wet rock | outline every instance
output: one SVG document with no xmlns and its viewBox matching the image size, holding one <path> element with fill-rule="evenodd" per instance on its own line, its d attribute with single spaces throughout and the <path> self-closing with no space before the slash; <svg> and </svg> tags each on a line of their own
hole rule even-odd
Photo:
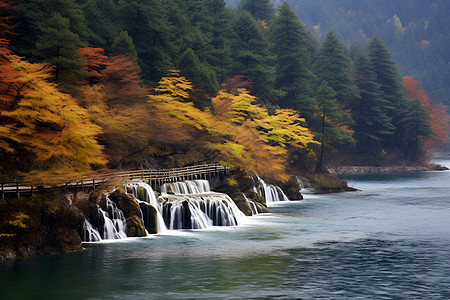
<svg viewBox="0 0 450 300">
<path fill-rule="evenodd" d="M 128 228 L 128 236 L 133 237 L 145 237 L 146 235 L 145 227 L 143 222 L 141 218 L 137 216 L 131 216 L 126 219 L 127 224 Z"/>
<path fill-rule="evenodd" d="M 146 230 L 151 234 L 155 234 L 158 233 L 157 218 L 157 212 L 155 208 L 151 205 L 148 203 L 144 202 L 140 202 L 139 205 L 141 209 L 142 213 L 142 217 L 145 225 Z"/>
</svg>

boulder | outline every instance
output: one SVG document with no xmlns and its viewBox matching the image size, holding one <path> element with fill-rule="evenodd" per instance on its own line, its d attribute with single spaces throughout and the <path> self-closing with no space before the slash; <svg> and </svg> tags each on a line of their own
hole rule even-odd
<svg viewBox="0 0 450 300">
<path fill-rule="evenodd" d="M 155 208 L 151 205 L 148 203 L 144 202 L 140 202 L 139 205 L 141 209 L 142 213 L 142 218 L 146 229 L 150 234 L 154 234 L 158 233 L 157 218 L 157 212 Z"/>
</svg>

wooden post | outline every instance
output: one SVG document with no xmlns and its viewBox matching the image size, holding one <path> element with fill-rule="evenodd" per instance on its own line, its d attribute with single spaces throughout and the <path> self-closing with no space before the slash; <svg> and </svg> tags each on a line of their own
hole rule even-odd
<svg viewBox="0 0 450 300">
<path fill-rule="evenodd" d="M 17 198 L 19 199 L 20 198 L 19 183 L 20 182 L 16 181 L 16 186 Z"/>
<path fill-rule="evenodd" d="M 4 194 L 4 185 L 2 181 L 1 186 L 2 194 L 1 199 L 4 200 L 5 199 Z"/>
</svg>

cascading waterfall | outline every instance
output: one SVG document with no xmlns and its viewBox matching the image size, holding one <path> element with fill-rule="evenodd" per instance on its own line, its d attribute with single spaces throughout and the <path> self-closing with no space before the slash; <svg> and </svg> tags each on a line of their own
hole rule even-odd
<svg viewBox="0 0 450 300">
<path fill-rule="evenodd" d="M 258 177 L 257 182 L 253 189 L 255 192 L 265 198 L 266 204 L 275 202 L 284 201 L 289 201 L 288 197 L 283 192 L 280 187 L 265 183 L 262 179 Z"/>
<path fill-rule="evenodd" d="M 159 203 L 157 199 L 156 195 L 151 186 L 146 183 L 140 182 L 136 182 L 138 183 L 133 183 L 127 184 L 126 188 L 131 188 L 131 194 L 140 202 L 144 202 L 148 203 L 156 209 L 157 215 L 157 221 L 158 233 L 164 232 L 168 230 L 162 216 L 162 207 Z M 142 188 L 145 192 L 143 196 L 144 199 L 139 199 L 142 198 L 139 194 L 139 188 Z M 142 209 L 141 212 L 142 215 Z"/>
<path fill-rule="evenodd" d="M 189 180 L 191 181 L 176 182 L 170 183 L 166 183 L 161 186 L 161 192 L 164 196 L 164 194 L 174 194 L 178 195 L 187 194 L 198 194 L 210 192 L 210 186 L 208 180 Z"/>
<path fill-rule="evenodd" d="M 92 220 L 90 221 L 88 219 L 84 220 L 82 228 L 81 237 L 83 242 L 96 242 L 104 240 L 113 239 L 121 239 L 127 237 L 126 230 L 127 232 L 126 220 L 122 211 L 107 197 L 106 199 L 106 203 L 102 210 L 99 206 L 96 213 L 91 216 Z M 90 222 L 94 222 L 97 225 L 95 226 Z"/>
<path fill-rule="evenodd" d="M 226 194 L 211 192 L 208 180 L 192 180 L 181 182 L 167 183 L 161 186 L 161 192 L 160 201 L 162 204 L 163 216 L 167 226 L 170 229 L 203 229 L 212 226 L 235 226 L 241 223 L 245 216 L 239 209 L 231 198 Z"/>
<path fill-rule="evenodd" d="M 252 214 L 255 215 L 259 214 L 261 211 L 258 207 L 255 202 L 249 199 L 248 198 L 245 194 L 242 194 L 244 198 L 248 204 L 252 211 Z"/>
<path fill-rule="evenodd" d="M 167 194 L 160 197 L 162 201 L 164 219 L 169 229 L 203 229 L 212 226 L 235 226 L 243 222 L 245 216 L 239 209 L 231 198 L 226 194 L 211 192 L 206 193 L 179 195 L 171 195 Z"/>
<path fill-rule="evenodd" d="M 168 183 L 161 186 L 162 194 L 158 199 L 152 188 L 148 184 L 141 182 L 134 182 L 126 185 L 126 191 L 134 196 L 141 208 L 141 216 L 147 229 L 146 219 L 157 230 L 152 232 L 160 233 L 170 229 L 203 229 L 213 226 L 236 226 L 243 222 L 245 215 L 228 195 L 210 191 L 210 186 L 208 180 L 191 180 L 191 181 Z M 108 239 L 121 239 L 127 236 L 126 218 L 121 210 L 107 196 L 105 205 L 83 222 L 81 235 L 83 242 L 96 242 Z M 259 212 L 258 206 L 252 201 L 247 199 L 255 215 Z M 143 207 L 149 209 L 150 205 L 153 212 L 144 216 Z M 155 225 L 155 214 L 156 216 L 156 228 Z"/>
</svg>

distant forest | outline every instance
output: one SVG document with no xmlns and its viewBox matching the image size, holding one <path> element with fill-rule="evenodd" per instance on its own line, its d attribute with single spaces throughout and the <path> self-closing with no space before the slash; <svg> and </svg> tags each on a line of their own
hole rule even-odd
<svg viewBox="0 0 450 300">
<path fill-rule="evenodd" d="M 402 74 L 412 76 L 420 82 L 429 95 L 431 99 L 440 101 L 450 107 L 450 36 L 448 28 L 450 28 L 450 1 L 444 0 L 357 0 L 287 0 L 304 25 L 322 40 L 330 29 L 347 45 L 356 42 L 364 44 L 375 34 L 379 35 L 392 53 Z M 240 0 L 227 0 L 228 6 L 236 6 Z M 274 4 L 278 5 L 283 1 L 273 0 Z"/>
<path fill-rule="evenodd" d="M 8 0 L 0 2 L 0 155 L 3 177 L 24 177 L 30 181 L 50 182 L 75 178 L 92 170 L 172 167 L 212 161 L 285 182 L 289 174 L 326 171 L 326 166 L 333 164 L 385 164 L 423 162 L 432 149 L 445 143 L 448 137 L 449 118 L 444 105 L 429 98 L 416 79 L 402 75 L 392 54 L 380 35 L 369 35 L 366 43 L 348 43 L 346 37 L 328 30 L 325 23 L 315 30 L 320 39 L 299 20 L 293 9 L 300 10 L 300 4 L 284 2 L 275 6 L 268 0 L 241 0 L 234 9 L 227 7 L 225 0 L 150 0 L 146 1 L 82 0 L 39 0 L 17 1 Z M 394 18 L 396 28 L 406 36 L 409 31 Z M 434 49 L 434 39 L 430 44 L 423 49 Z M 429 31 L 436 26 L 430 20 Z M 419 61 L 412 58 L 411 65 Z"/>
</svg>

